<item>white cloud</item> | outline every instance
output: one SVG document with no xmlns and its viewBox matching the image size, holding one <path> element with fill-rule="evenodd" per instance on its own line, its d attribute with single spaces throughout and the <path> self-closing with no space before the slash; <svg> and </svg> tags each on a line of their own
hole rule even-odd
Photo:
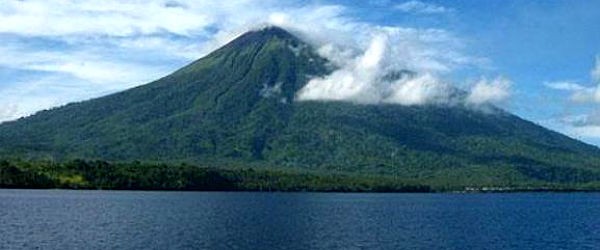
<svg viewBox="0 0 600 250">
<path fill-rule="evenodd" d="M 29 80 L 25 82 L 14 83 L 13 86 L 6 88 L 0 88 L 0 118 L 0 122 L 14 119 L 20 117 L 31 115 L 37 111 L 65 104 L 69 102 L 79 100 L 86 97 L 88 93 L 98 91 L 98 88 L 94 88 L 92 84 L 85 87 L 81 86 L 80 80 L 74 80 L 65 76 L 46 76 L 33 80 Z M 102 91 L 97 94 L 107 94 Z"/>
<path fill-rule="evenodd" d="M 574 85 L 557 85 L 547 86 L 553 89 L 567 91 L 571 92 L 569 99 L 574 102 L 579 103 L 600 103 L 600 87 L 586 87 L 582 85 L 576 84 Z"/>
<path fill-rule="evenodd" d="M 36 36 L 93 35 L 125 36 L 155 33 L 165 31 L 181 35 L 188 35 L 213 21 L 210 16 L 194 11 L 198 8 L 215 8 L 214 2 L 205 2 L 194 4 L 194 9 L 189 10 L 185 8 L 169 6 L 163 1 L 126 1 L 106 0 L 101 2 L 93 1 L 55 0 L 42 1 L 38 0 L 31 0 L 27 1 L 4 1 L 0 8 L 0 32 L 12 33 Z"/>
<path fill-rule="evenodd" d="M 354 57 L 349 53 L 340 52 L 329 44 L 325 45 L 320 51 L 320 53 L 338 63 L 339 69 L 326 77 L 312 79 L 298 94 L 297 100 L 325 100 L 348 101 L 367 104 L 380 103 L 391 103 L 405 105 L 417 105 L 432 102 L 448 102 L 448 85 L 443 83 L 436 77 L 434 72 L 444 72 L 453 67 L 452 63 L 436 57 L 436 53 L 427 54 L 411 51 L 416 46 L 422 46 L 421 41 L 407 39 L 402 33 L 395 29 L 385 28 L 374 34 L 365 52 Z M 416 76 L 405 74 L 397 79 L 386 79 L 387 75 L 397 72 L 403 72 L 409 69 L 417 72 Z"/>
<path fill-rule="evenodd" d="M 326 77 L 312 79 L 298 94 L 297 100 L 326 100 L 349 101 L 360 103 L 392 103 L 404 105 L 416 105 L 428 103 L 449 103 L 450 85 L 439 79 L 441 75 L 449 73 L 458 68 L 473 66 L 479 67 L 483 65 L 480 59 L 464 55 L 460 52 L 463 44 L 460 40 L 447 31 L 435 29 L 418 29 L 398 27 L 365 26 L 358 26 L 350 30 L 352 35 L 342 34 L 338 37 L 357 37 L 354 43 L 326 43 L 321 46 L 318 51 L 321 55 L 329 59 L 339 68 Z M 386 79 L 387 75 L 408 70 L 417 74 L 413 76 L 405 76 L 398 79 Z"/>
<path fill-rule="evenodd" d="M 342 68 L 325 77 L 312 79 L 298 94 L 298 100 L 350 100 L 362 103 L 375 103 L 380 101 L 381 97 L 378 92 L 379 90 L 374 86 L 376 79 L 379 75 L 381 61 L 386 49 L 387 37 L 380 35 L 373 38 L 367 50 L 362 55 L 355 58 L 342 66 Z M 330 44 L 324 48 L 328 50 L 332 48 Z M 333 57 L 334 61 L 343 61 L 337 60 Z"/>
<path fill-rule="evenodd" d="M 503 101 L 510 97 L 510 91 L 511 83 L 508 79 L 501 77 L 497 77 L 497 78 L 490 80 L 483 78 L 476 83 L 471 89 L 469 94 L 467 98 L 467 102 L 473 104 L 494 103 L 498 103 Z"/>
<path fill-rule="evenodd" d="M 394 8 L 404 12 L 408 12 L 422 14 L 434 14 L 445 13 L 453 11 L 452 9 L 442 6 L 430 3 L 423 2 L 419 1 L 409 1 L 396 5 Z"/>
<path fill-rule="evenodd" d="M 590 114 L 568 115 L 550 122 L 551 124 L 553 123 L 560 128 L 560 130 L 573 137 L 578 138 L 600 138 L 600 113 L 595 112 Z"/>
<path fill-rule="evenodd" d="M 564 81 L 545 83 L 547 87 L 554 89 L 568 92 L 572 107 L 575 111 L 570 111 L 568 115 L 563 115 L 562 117 L 549 122 L 548 124 L 567 134 L 576 138 L 589 139 L 600 139 L 600 110 L 597 105 L 600 103 L 600 56 L 597 56 L 593 67 L 590 72 L 592 83 L 586 84 L 579 84 L 572 81 Z"/>
<path fill-rule="evenodd" d="M 590 72 L 592 83 L 586 84 L 585 85 L 577 83 L 573 81 L 567 81 L 547 82 L 543 84 L 552 89 L 570 92 L 570 100 L 577 103 L 600 103 L 600 56 L 597 56 L 593 67 Z"/>
<path fill-rule="evenodd" d="M 0 58 L 0 66 L 23 70 L 31 70 L 59 74 L 66 74 L 78 79 L 87 84 L 92 84 L 103 85 L 107 88 L 125 88 L 148 81 L 160 76 L 160 73 L 165 73 L 165 68 L 139 64 L 125 60 L 105 58 L 103 54 L 94 54 L 83 51 L 81 52 L 66 52 L 47 50 L 49 51 L 34 51 L 28 48 L 10 47 L 0 47 L 0 53 L 5 56 Z M 158 74 L 150 72 L 157 72 Z"/>
<path fill-rule="evenodd" d="M 16 103 L 12 102 L 11 103 L 7 103 L 3 105 L 1 103 L 0 106 L 0 122 L 2 121 L 9 120 L 19 115 L 18 112 L 18 107 Z"/>
<path fill-rule="evenodd" d="M 567 116 L 563 118 L 559 119 L 550 119 L 542 121 L 541 122 L 542 125 L 555 130 L 560 131 L 565 134 L 571 137 L 590 142 L 598 142 L 598 139 L 600 139 L 600 124 L 594 124 L 580 123 L 583 122 L 579 119 L 587 119 L 587 115 L 576 115 L 574 116 Z M 576 120 L 569 120 L 574 119 Z"/>
<path fill-rule="evenodd" d="M 586 88 L 572 92 L 570 99 L 575 102 L 584 103 L 600 103 L 600 88 L 598 87 L 588 87 L 590 88 Z"/>
<path fill-rule="evenodd" d="M 572 81 L 560 81 L 556 82 L 548 82 L 544 83 L 545 86 L 549 88 L 558 90 L 575 91 L 580 91 L 585 89 L 585 87 L 579 84 Z"/>
<path fill-rule="evenodd" d="M 577 137 L 596 138 L 600 138 L 600 125 L 592 125 L 588 126 L 572 127 L 570 132 L 573 136 Z"/>
<path fill-rule="evenodd" d="M 186 60 L 194 60 L 199 58 L 210 51 L 205 47 L 206 43 L 191 43 L 186 40 L 180 41 L 167 38 L 169 37 L 153 36 L 142 36 L 140 37 L 132 37 L 108 39 L 106 42 L 112 47 L 121 48 L 127 50 L 142 51 L 146 52 L 153 51 L 160 54 L 164 57 L 180 58 Z"/>
<path fill-rule="evenodd" d="M 572 81 L 560 81 L 556 82 L 548 82 L 544 83 L 545 86 L 552 89 L 564 91 L 567 91 L 571 93 L 570 98 L 571 101 L 581 103 L 587 103 L 600 102 L 600 87 L 592 87 L 586 86 L 576 83 Z"/>
<path fill-rule="evenodd" d="M 583 87 L 579 89 L 569 89 L 572 93 L 571 100 L 578 102 L 586 103 L 587 102 L 591 102 L 600 103 L 600 56 L 597 56 L 595 62 L 594 66 L 590 72 L 591 79 L 596 86 L 594 87 Z"/>
<path fill-rule="evenodd" d="M 418 104 L 442 99 L 445 85 L 438 79 L 458 68 L 483 66 L 485 59 L 469 56 L 463 53 L 464 45 L 462 40 L 446 30 L 382 26 L 358 21 L 349 17 L 345 6 L 312 4 L 304 6 L 294 2 L 237 0 L 227 1 L 168 1 L 164 0 L 132 1 L 106 0 L 102 1 L 49 0 L 8 1 L 0 4 L 0 35 L 11 38 L 0 43 L 0 67 L 21 70 L 44 72 L 43 77 L 26 82 L 12 82 L 1 87 L 0 96 L 1 120 L 14 119 L 21 115 L 68 102 L 86 99 L 134 86 L 159 77 L 215 49 L 249 29 L 264 23 L 276 24 L 299 34 L 318 48 L 319 53 L 332 61 L 339 69 L 329 76 L 313 80 L 299 95 L 315 99 L 350 100 L 361 102 L 384 102 L 404 104 Z M 400 70 L 419 72 L 415 77 L 381 81 L 386 74 Z M 422 5 L 419 11 L 433 13 L 452 10 L 439 6 L 412 1 L 412 6 Z M 41 41 L 37 45 L 31 41 Z M 62 86 L 59 90 L 53 86 Z"/>
<path fill-rule="evenodd" d="M 390 95 L 384 99 L 384 102 L 405 105 L 420 105 L 428 103 L 447 104 L 451 102 L 450 97 L 452 90 L 449 85 L 443 83 L 437 78 L 430 74 L 424 74 L 412 78 L 402 79 L 393 83 L 390 87 L 391 91 Z"/>
</svg>

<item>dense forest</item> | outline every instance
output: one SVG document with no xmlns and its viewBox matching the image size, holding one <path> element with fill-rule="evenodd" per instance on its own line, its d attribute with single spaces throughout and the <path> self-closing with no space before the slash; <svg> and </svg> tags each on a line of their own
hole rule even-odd
<svg viewBox="0 0 600 250">
<path fill-rule="evenodd" d="M 307 173 L 296 173 L 272 170 L 236 169 L 221 169 L 188 165 L 145 164 L 138 162 L 115 164 L 103 161 L 90 161 L 76 160 L 63 163 L 44 161 L 35 162 L 2 160 L 0 164 L 0 188 L 51 188 L 84 189 L 139 190 L 187 190 L 210 191 L 346 191 L 393 192 L 397 191 L 418 192 L 430 192 L 429 186 L 407 184 L 401 181 L 390 179 L 370 177 L 355 177 L 344 175 L 322 175 Z"/>
<path fill-rule="evenodd" d="M 396 178 L 388 176 L 370 176 L 338 173 L 334 174 L 275 169 L 229 168 L 200 167 L 186 164 L 172 165 L 135 162 L 127 163 L 111 163 L 104 161 L 93 161 L 75 160 L 62 163 L 43 161 L 0 160 L 0 188 L 47 188 L 80 189 L 135 190 L 177 190 L 200 191 L 309 191 L 332 192 L 434 192 L 457 191 L 583 191 L 600 190 L 600 182 L 585 183 L 515 183 L 504 186 L 469 186 L 456 182 L 435 180 L 428 182 Z"/>
</svg>

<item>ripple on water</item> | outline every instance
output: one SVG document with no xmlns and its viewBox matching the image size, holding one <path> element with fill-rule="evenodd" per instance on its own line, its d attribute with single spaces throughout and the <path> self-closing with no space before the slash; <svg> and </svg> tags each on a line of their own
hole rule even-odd
<svg viewBox="0 0 600 250">
<path fill-rule="evenodd" d="M 600 194 L 590 193 L 556 194 L 549 193 L 513 194 L 351 194 L 321 193 L 138 192 L 41 190 L 0 190 L 0 249 L 561 249 L 597 249 L 600 244 Z"/>
</svg>

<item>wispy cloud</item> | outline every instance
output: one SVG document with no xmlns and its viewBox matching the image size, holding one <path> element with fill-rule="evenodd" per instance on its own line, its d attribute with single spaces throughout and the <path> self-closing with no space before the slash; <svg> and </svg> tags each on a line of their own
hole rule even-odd
<svg viewBox="0 0 600 250">
<path fill-rule="evenodd" d="M 418 1 L 408 1 L 394 6 L 395 9 L 405 12 L 420 14 L 436 14 L 452 12 L 454 10 L 440 5 L 429 3 Z"/>
<path fill-rule="evenodd" d="M 135 84 L 140 79 L 144 79 L 143 75 L 149 72 L 142 72 L 141 68 L 152 68 L 147 65 L 138 65 L 133 61 L 129 62 L 113 58 L 106 58 L 101 54 L 95 54 L 82 51 L 67 52 L 55 51 L 50 50 L 46 51 L 33 51 L 28 48 L 14 48 L 0 47 L 0 53 L 4 55 L 0 62 L 1 66 L 25 70 L 40 71 L 48 73 L 66 74 L 81 80 L 83 82 L 104 85 L 112 88 L 127 87 L 127 85 L 123 86 L 123 84 Z"/>
<path fill-rule="evenodd" d="M 548 82 L 544 84 L 551 89 L 569 92 L 568 99 L 572 105 L 583 108 L 583 106 L 585 111 L 579 111 L 574 114 L 571 112 L 556 119 L 555 123 L 562 128 L 561 130 L 570 135 L 580 138 L 600 138 L 600 110 L 598 106 L 600 102 L 600 57 L 596 57 L 595 64 L 590 72 L 591 83 L 583 85 L 572 81 L 568 81 Z"/>
<path fill-rule="evenodd" d="M 507 79 L 503 77 L 498 77 L 491 80 L 484 78 L 478 81 L 471 89 L 467 98 L 467 102 L 472 104 L 495 103 L 499 103 L 506 100 L 510 95 L 511 82 Z"/>
<path fill-rule="evenodd" d="M 570 133 L 574 135 L 576 137 L 599 138 L 600 138 L 600 125 L 592 125 L 590 126 L 584 126 L 572 127 Z"/>
<path fill-rule="evenodd" d="M 574 138 L 583 139 L 594 141 L 600 140 L 600 124 L 597 119 L 600 118 L 600 116 L 596 115 L 584 114 L 577 115 L 567 115 L 560 117 L 541 121 L 541 124 L 550 128 L 555 129 L 570 136 Z"/>
<path fill-rule="evenodd" d="M 590 72 L 590 77 L 593 82 L 585 85 L 577 83 L 573 81 L 568 81 L 546 82 L 544 85 L 552 89 L 566 91 L 570 92 L 570 100 L 575 102 L 584 103 L 600 103 L 600 57 L 596 57 L 595 65 Z"/>
<path fill-rule="evenodd" d="M 569 115 L 557 119 L 558 126 L 560 126 L 562 131 L 574 137 L 579 138 L 600 138 L 600 113 L 594 112 L 589 114 Z"/>
<path fill-rule="evenodd" d="M 76 100 L 87 97 L 88 93 L 96 91 L 93 85 L 82 86 L 80 80 L 73 80 L 67 76 L 53 75 L 47 75 L 34 79 L 30 79 L 25 82 L 17 82 L 8 87 L 0 88 L 0 95 L 3 99 L 0 99 L 0 120 L 9 120 L 28 115 L 35 111 L 50 108 L 59 105 L 65 104 L 65 100 Z"/>
<path fill-rule="evenodd" d="M 587 88 L 579 84 L 569 80 L 564 80 L 566 81 L 549 82 L 545 82 L 544 85 L 549 88 L 557 90 L 576 91 L 581 91 Z"/>
<path fill-rule="evenodd" d="M 190 35 L 194 32 L 202 31 L 202 28 L 214 21 L 213 16 L 204 14 L 198 9 L 203 8 L 219 10 L 221 6 L 211 1 L 203 1 L 195 5 L 171 4 L 177 2 L 153 1 L 124 1 L 108 0 L 100 2 L 92 1 L 54 0 L 44 1 L 35 0 L 29 1 L 14 1 L 10 0 L 4 2 L 0 8 L 0 32 L 20 34 L 35 36 L 95 35 L 126 36 L 167 32 L 182 35 Z"/>
<path fill-rule="evenodd" d="M 12 79 L 4 79 L 0 85 L 0 121 L 9 120 L 28 115 L 40 110 L 117 91 L 144 83 L 164 75 L 170 69 L 164 66 L 150 64 L 133 60 L 122 59 L 117 56 L 111 56 L 110 47 L 104 48 L 97 51 L 86 49 L 42 49 L 17 43 L 0 45 L 0 69 L 10 70 L 16 72 Z M 133 52 L 128 55 L 134 57 L 138 52 Z M 16 77 L 20 75 L 24 77 Z"/>
</svg>

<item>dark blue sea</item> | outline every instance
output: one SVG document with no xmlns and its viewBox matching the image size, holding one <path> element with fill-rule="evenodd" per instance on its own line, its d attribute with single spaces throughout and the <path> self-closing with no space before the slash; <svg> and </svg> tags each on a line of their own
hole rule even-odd
<svg viewBox="0 0 600 250">
<path fill-rule="evenodd" d="M 305 193 L 200 192 L 84 191 L 48 190 L 0 190 L 0 249 L 313 249 L 600 249 L 600 193 L 526 193 L 504 194 L 391 194 Z"/>
</svg>

